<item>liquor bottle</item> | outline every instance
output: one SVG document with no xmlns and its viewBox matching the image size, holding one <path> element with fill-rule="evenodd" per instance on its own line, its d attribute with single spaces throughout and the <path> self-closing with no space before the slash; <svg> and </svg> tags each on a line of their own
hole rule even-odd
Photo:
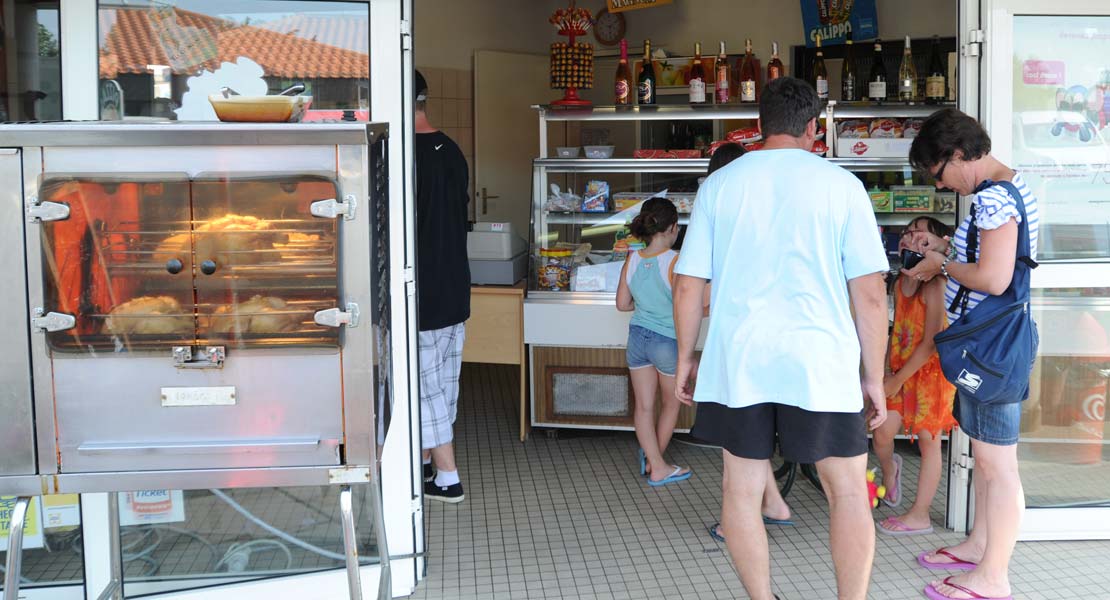
<svg viewBox="0 0 1110 600">
<path fill-rule="evenodd" d="M 757 98 L 756 92 L 758 75 L 756 70 L 751 39 L 746 39 L 745 44 L 745 53 L 740 66 L 738 78 L 740 83 L 740 101 L 748 103 L 756 102 Z"/>
<path fill-rule="evenodd" d="M 730 100 L 730 87 L 729 77 L 730 67 L 725 50 L 725 41 L 719 42 L 719 54 L 716 61 L 715 68 L 715 101 L 719 104 L 727 104 Z"/>
<path fill-rule="evenodd" d="M 939 38 L 934 36 L 931 49 L 928 72 L 926 79 L 926 89 L 925 94 L 927 102 L 936 103 L 943 102 L 947 97 L 946 75 L 947 71 L 939 49 Z"/>
<path fill-rule="evenodd" d="M 689 102 L 692 104 L 702 104 L 706 103 L 706 94 L 705 71 L 702 64 L 700 42 L 695 42 L 695 54 L 689 72 Z"/>
<path fill-rule="evenodd" d="M 873 101 L 881 102 L 885 100 L 887 95 L 887 73 L 883 62 L 882 49 L 882 45 L 880 40 L 876 40 L 874 45 L 873 60 L 868 81 L 868 97 Z"/>
<path fill-rule="evenodd" d="M 783 64 L 779 57 L 778 44 L 777 42 L 772 42 L 772 57 L 767 66 L 767 84 L 772 81 L 785 75 L 785 69 Z"/>
<path fill-rule="evenodd" d="M 818 96 L 821 101 L 827 101 L 829 96 L 828 79 L 828 75 L 822 48 L 821 45 L 821 37 L 819 33 L 816 36 L 816 55 L 814 61 L 812 75 L 812 80 Z"/>
<path fill-rule="evenodd" d="M 632 103 L 632 94 L 631 87 L 632 81 L 631 72 L 628 60 L 628 47 L 626 39 L 621 39 L 620 44 L 620 58 L 617 69 L 615 80 L 615 105 L 628 105 Z"/>
<path fill-rule="evenodd" d="M 656 102 L 656 80 L 651 58 L 650 45 L 650 40 L 645 40 L 644 45 L 644 57 L 641 70 L 638 76 L 637 87 L 637 103 L 643 105 L 654 105 Z"/>
<path fill-rule="evenodd" d="M 903 101 L 914 101 L 917 97 L 917 74 L 912 55 L 910 37 L 906 36 L 904 40 L 904 48 L 898 76 L 899 80 L 898 84 L 899 88 L 899 99 Z"/>
<path fill-rule="evenodd" d="M 854 101 L 858 101 L 860 98 L 857 91 L 858 87 L 858 78 L 857 71 L 854 59 L 852 34 L 849 30 L 846 35 L 846 42 L 845 57 L 842 64 L 841 81 L 842 85 L 841 96 L 841 100 L 847 102 Z"/>
</svg>

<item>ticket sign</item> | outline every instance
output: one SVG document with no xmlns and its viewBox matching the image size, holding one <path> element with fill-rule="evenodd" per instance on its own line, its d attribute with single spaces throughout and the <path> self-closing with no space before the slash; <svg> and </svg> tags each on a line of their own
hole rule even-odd
<svg viewBox="0 0 1110 600">
<path fill-rule="evenodd" d="M 817 35 L 821 36 L 823 45 L 833 45 L 845 43 L 847 32 L 852 32 L 854 42 L 873 39 L 879 35 L 875 0 L 800 0 L 807 47 L 814 47 Z"/>
<path fill-rule="evenodd" d="M 608 12 L 614 13 L 653 7 L 663 5 L 671 4 L 673 0 L 607 0 Z"/>
<path fill-rule="evenodd" d="M 34 497 L 29 504 L 23 527 L 23 548 L 42 548 L 44 544 L 43 532 L 41 519 L 42 509 L 40 497 Z M 0 548 L 7 548 L 11 523 L 17 500 L 17 496 L 0 496 Z"/>
<path fill-rule="evenodd" d="M 125 493 L 121 493 L 119 499 L 120 525 L 125 526 L 147 524 L 181 522 L 185 520 L 184 500 L 182 491 L 176 490 L 146 490 Z"/>
</svg>

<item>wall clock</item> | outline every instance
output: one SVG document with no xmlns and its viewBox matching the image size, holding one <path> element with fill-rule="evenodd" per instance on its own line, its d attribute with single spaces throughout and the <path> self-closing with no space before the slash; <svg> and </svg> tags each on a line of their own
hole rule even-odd
<svg viewBox="0 0 1110 600">
<path fill-rule="evenodd" d="M 626 29 L 626 22 L 623 13 L 610 13 L 607 7 L 603 7 L 597 13 L 595 17 L 595 22 L 592 29 L 595 37 L 600 44 L 607 46 L 611 46 L 615 45 L 624 37 Z"/>
</svg>

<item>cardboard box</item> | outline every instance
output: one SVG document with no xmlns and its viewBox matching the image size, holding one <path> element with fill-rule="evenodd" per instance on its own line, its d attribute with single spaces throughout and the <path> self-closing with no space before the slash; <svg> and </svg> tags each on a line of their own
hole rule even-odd
<svg viewBox="0 0 1110 600">
<path fill-rule="evenodd" d="M 935 188 L 931 186 L 891 186 L 891 191 L 893 195 L 893 213 L 926 213 L 933 212 L 933 200 Z"/>
<path fill-rule="evenodd" d="M 838 138 L 836 146 L 836 156 L 842 158 L 907 158 L 913 139 L 899 138 Z"/>
<path fill-rule="evenodd" d="M 879 213 L 889 213 L 893 211 L 893 193 L 889 191 L 877 190 L 869 190 L 869 196 L 870 196 L 874 212 Z"/>
<path fill-rule="evenodd" d="M 627 192 L 618 192 L 613 195 L 614 207 L 616 211 L 623 211 L 635 207 L 641 202 L 655 195 L 655 193 Z M 689 192 L 675 192 L 673 193 L 668 193 L 668 198 L 675 204 L 677 211 L 681 214 L 691 213 L 696 194 Z"/>
</svg>

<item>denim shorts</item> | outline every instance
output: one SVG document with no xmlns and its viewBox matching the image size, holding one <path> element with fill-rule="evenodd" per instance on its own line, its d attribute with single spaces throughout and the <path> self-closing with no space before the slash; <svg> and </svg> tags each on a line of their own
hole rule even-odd
<svg viewBox="0 0 1110 600">
<path fill-rule="evenodd" d="M 970 438 L 993 445 L 1008 446 L 1017 444 L 1020 432 L 1021 402 L 1001 404 L 983 404 L 958 391 L 954 406 L 953 413 L 961 428 Z"/>
<path fill-rule="evenodd" d="M 626 351 L 627 362 L 630 369 L 639 369 L 654 366 L 659 373 L 668 376 L 674 376 L 677 364 L 677 340 L 636 325 L 630 325 Z"/>
</svg>

